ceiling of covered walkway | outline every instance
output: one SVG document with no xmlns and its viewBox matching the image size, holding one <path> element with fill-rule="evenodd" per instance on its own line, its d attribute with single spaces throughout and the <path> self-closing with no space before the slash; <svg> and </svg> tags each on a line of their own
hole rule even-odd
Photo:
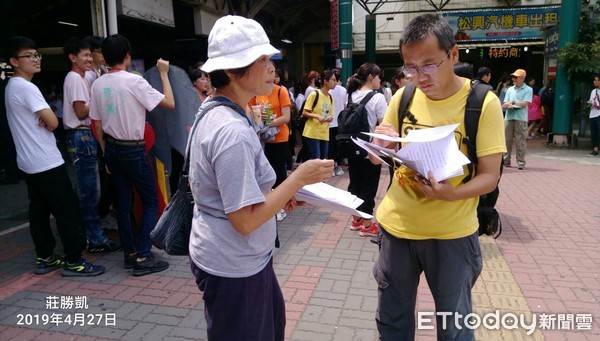
<svg viewBox="0 0 600 341">
<path fill-rule="evenodd" d="M 330 0 L 174 0 L 175 13 L 189 11 L 194 6 L 218 8 L 222 13 L 236 14 L 253 18 L 262 24 L 272 38 L 285 38 L 298 41 L 304 41 L 313 31 L 330 30 Z M 7 37 L 17 34 L 37 36 L 39 40 L 47 41 L 49 45 L 60 46 L 69 35 L 87 35 L 91 26 L 90 0 L 1 0 L 0 5 L 0 37 Z M 468 8 L 471 0 L 353 0 L 367 12 L 376 14 L 380 13 L 383 4 L 396 3 L 418 3 L 419 7 L 425 11 L 430 11 Z M 520 5 L 520 0 L 496 0 L 496 6 L 503 7 L 511 7 Z M 81 24 L 78 28 L 68 27 L 56 23 L 59 21 L 76 22 Z M 54 41 L 62 43 L 56 45 Z M 184 25 L 183 29 L 190 28 Z"/>
</svg>

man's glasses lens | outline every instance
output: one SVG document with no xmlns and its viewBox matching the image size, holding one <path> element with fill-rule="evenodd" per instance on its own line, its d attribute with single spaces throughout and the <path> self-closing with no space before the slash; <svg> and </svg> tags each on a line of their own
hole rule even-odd
<svg viewBox="0 0 600 341">
<path fill-rule="evenodd" d="M 15 57 L 18 59 L 21 58 L 27 58 L 31 61 L 33 62 L 37 60 L 42 60 L 42 55 L 38 53 L 34 53 L 36 54 L 28 55 L 19 56 Z"/>
<path fill-rule="evenodd" d="M 420 69 L 423 74 L 430 75 L 435 73 L 438 71 L 438 67 L 434 64 L 430 64 L 432 65 L 427 65 Z M 405 68 L 404 67 L 403 72 L 406 77 L 413 77 L 417 75 L 418 71 L 416 68 Z"/>
</svg>

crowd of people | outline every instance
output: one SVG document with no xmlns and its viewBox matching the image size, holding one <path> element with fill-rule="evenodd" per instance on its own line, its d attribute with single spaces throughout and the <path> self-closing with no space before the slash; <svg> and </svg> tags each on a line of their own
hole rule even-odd
<svg viewBox="0 0 600 341">
<path fill-rule="evenodd" d="M 191 272 L 203 294 L 208 340 L 283 340 L 286 320 L 283 295 L 273 269 L 274 248 L 278 246 L 277 224 L 300 204 L 294 194 L 304 186 L 344 174 L 343 165 L 349 174 L 348 191 L 364 201 L 357 209 L 374 218 L 368 219 L 357 215 L 348 217 L 348 228 L 365 237 L 375 237 L 381 251 L 372 272 L 378 284 L 377 327 L 382 340 L 412 340 L 415 334 L 415 304 L 420 275 L 425 273 L 437 310 L 467 315 L 472 312 L 471 290 L 483 268 L 478 236 L 477 204 L 479 196 L 490 192 L 498 184 L 501 164 L 510 168 L 513 142 L 518 169 L 525 170 L 526 140 L 551 129 L 553 82 L 534 92 L 524 69 L 517 69 L 508 77 L 502 77 L 494 89 L 490 84 L 492 70 L 484 66 L 474 74 L 471 65 L 459 62 L 459 48 L 449 26 L 439 15 L 427 14 L 414 18 L 404 30 L 399 48 L 404 65 L 396 70 L 388 89 L 378 65 L 369 62 L 360 66 L 343 87 L 339 70 L 309 71 L 288 90 L 284 73 L 269 58 L 279 51 L 272 46 L 263 28 L 255 20 L 229 15 L 217 20 L 208 37 L 208 60 L 190 67 L 189 79 L 202 103 L 190 139 L 189 183 L 195 204 L 189 247 Z M 41 275 L 60 269 L 63 276 L 97 276 L 105 272 L 105 267 L 84 260 L 82 253 L 123 252 L 123 267 L 137 277 L 166 270 L 170 266 L 153 252 L 150 234 L 160 215 L 160 201 L 154 171 L 148 154 L 150 129 L 145 113 L 159 106 L 170 110 L 177 106 L 169 78 L 169 61 L 156 60 L 162 91 L 155 90 L 144 78 L 128 71 L 132 58 L 131 46 L 126 37 L 116 34 L 103 39 L 98 37 L 72 38 L 63 45 L 71 67 L 64 80 L 62 95 L 47 101 L 31 80 L 41 69 L 42 57 L 32 39 L 13 36 L 7 49 L 7 57 L 15 71 L 6 88 L 8 120 L 16 148 L 18 167 L 24 172 L 29 198 L 29 221 L 36 254 L 34 273 Z M 381 160 L 371 156 L 342 158 L 337 148 L 338 116 L 349 103 L 365 102 L 369 132 L 402 138 L 407 131 L 464 122 L 465 102 L 474 81 L 489 85 L 482 107 L 476 144 L 478 163 L 474 173 L 439 181 L 431 174 L 420 175 L 405 166 L 390 168 L 391 178 L 386 195 L 378 206 L 375 200 L 381 172 Z M 110 175 L 120 240 L 109 240 L 100 222 L 103 173 Z M 445 316 L 438 316 L 438 336 L 443 339 L 473 340 L 473 330 L 443 320 Z M 589 101 L 591 107 L 593 156 L 597 156 L 600 116 L 599 75 Z M 77 184 L 74 191 L 53 132 L 62 125 L 64 138 Z M 411 119 L 397 115 L 406 83 L 411 82 L 417 87 L 409 107 Z M 55 254 L 55 239 L 49 224 L 53 214 L 64 249 L 64 257 Z M 371 142 L 382 147 L 399 149 L 403 145 L 374 137 Z M 455 129 L 457 137 L 466 135 L 464 124 Z M 467 146 L 458 141 L 460 150 L 467 156 Z M 141 210 L 133 210 L 133 201 L 139 201 Z"/>
</svg>

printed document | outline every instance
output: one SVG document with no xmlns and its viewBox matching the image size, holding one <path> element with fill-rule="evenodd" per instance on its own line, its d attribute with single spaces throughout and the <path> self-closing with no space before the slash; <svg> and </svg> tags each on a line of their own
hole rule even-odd
<svg viewBox="0 0 600 341">
<path fill-rule="evenodd" d="M 327 208 L 358 216 L 367 219 L 371 219 L 373 216 L 355 209 L 365 201 L 346 191 L 337 188 L 322 182 L 304 186 L 304 187 L 295 194 L 296 199 L 320 208 Z"/>
<path fill-rule="evenodd" d="M 441 181 L 464 174 L 463 165 L 470 163 L 469 159 L 459 150 L 454 135 L 454 131 L 460 124 L 454 124 L 438 127 L 412 130 L 404 137 L 391 137 L 386 135 L 373 133 L 363 133 L 384 140 L 406 143 L 397 151 L 380 147 L 368 142 L 352 140 L 368 152 L 383 161 L 380 156 L 388 156 L 414 170 L 424 178 L 428 180 L 428 174 L 430 170 L 437 181 Z"/>
</svg>

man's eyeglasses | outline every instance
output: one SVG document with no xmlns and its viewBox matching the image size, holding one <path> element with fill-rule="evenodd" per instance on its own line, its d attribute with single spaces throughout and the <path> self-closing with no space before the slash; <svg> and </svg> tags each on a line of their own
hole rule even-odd
<svg viewBox="0 0 600 341">
<path fill-rule="evenodd" d="M 39 60 L 40 62 L 42 59 L 42 55 L 38 53 L 34 53 L 36 54 L 32 54 L 20 56 L 18 56 L 14 57 L 18 59 L 21 58 L 27 58 L 32 62 Z"/>
<path fill-rule="evenodd" d="M 449 55 L 451 51 L 448 51 L 447 53 L 441 61 L 437 64 L 430 64 L 426 65 L 421 68 L 407 67 L 403 67 L 402 71 L 406 77 L 410 78 L 416 76 L 420 70 L 423 74 L 430 75 L 436 73 L 441 65 Z"/>
</svg>

